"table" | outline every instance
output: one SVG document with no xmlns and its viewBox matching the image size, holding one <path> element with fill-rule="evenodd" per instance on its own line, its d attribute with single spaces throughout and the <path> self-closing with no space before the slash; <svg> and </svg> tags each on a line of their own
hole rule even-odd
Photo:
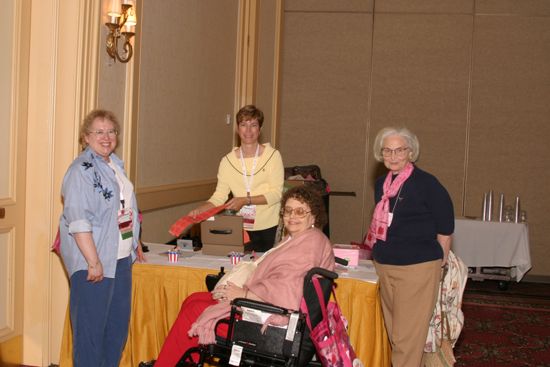
<svg viewBox="0 0 550 367">
<path fill-rule="evenodd" d="M 231 269 L 229 258 L 192 254 L 180 256 L 179 261 L 173 264 L 168 263 L 167 256 L 159 254 L 168 250 L 171 246 L 155 244 L 148 244 L 151 251 L 147 254 L 147 263 L 142 264 L 136 263 L 133 267 L 132 296 L 132 312 L 128 340 L 119 366 L 136 367 L 140 361 L 154 359 L 158 354 L 164 340 L 179 311 L 182 301 L 191 293 L 206 290 L 204 278 L 208 274 L 217 273 L 220 266 Z M 378 280 L 372 262 L 363 260 L 357 269 L 339 269 L 336 293 L 339 304 L 349 323 L 349 335 L 357 355 L 366 366 L 375 367 L 391 367 L 391 351 L 384 325 L 379 296 Z M 72 366 L 72 335 L 69 316 L 67 312 L 61 350 L 60 367 Z"/>
<path fill-rule="evenodd" d="M 468 267 L 474 268 L 489 267 L 516 268 L 515 278 L 519 282 L 526 272 L 531 269 L 528 228 L 526 223 L 494 222 L 465 219 L 456 219 L 452 248 L 456 255 L 460 257 Z M 479 278 L 484 278 L 483 273 L 479 273 Z M 492 279 L 499 278 L 492 276 L 486 276 Z"/>
</svg>

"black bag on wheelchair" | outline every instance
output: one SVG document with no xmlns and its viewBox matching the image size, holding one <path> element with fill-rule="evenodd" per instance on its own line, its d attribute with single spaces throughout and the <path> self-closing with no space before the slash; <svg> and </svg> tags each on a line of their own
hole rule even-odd
<svg viewBox="0 0 550 367">
<path fill-rule="evenodd" d="M 219 280 L 225 275 L 224 268 L 225 267 L 220 267 L 220 272 L 217 274 L 209 274 L 207 275 L 205 280 L 208 292 L 212 292 Z"/>
</svg>

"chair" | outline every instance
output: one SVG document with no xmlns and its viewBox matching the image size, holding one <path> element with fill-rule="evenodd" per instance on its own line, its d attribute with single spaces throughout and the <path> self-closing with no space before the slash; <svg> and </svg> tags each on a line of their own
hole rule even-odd
<svg viewBox="0 0 550 367">
<path fill-rule="evenodd" d="M 217 331 L 215 344 L 192 348 L 185 352 L 177 366 L 193 366 L 202 367 L 207 360 L 210 365 L 216 357 L 219 365 L 231 365 L 248 366 L 298 366 L 321 366 L 312 359 L 315 354 L 315 349 L 309 337 L 309 332 L 303 312 L 291 310 L 265 303 L 246 299 L 234 299 L 229 319 L 220 320 L 216 326 L 216 331 L 223 322 L 228 325 L 227 334 L 221 337 Z M 325 305 L 329 300 L 334 281 L 339 275 L 322 268 L 312 268 L 304 278 L 304 299 L 308 307 L 313 328 L 322 318 L 318 297 L 311 280 L 314 277 L 319 277 L 323 292 Z M 286 327 L 268 326 L 264 333 L 260 332 L 264 321 L 252 320 L 258 316 L 263 320 L 270 315 L 283 315 L 289 317 L 289 323 Z"/>
</svg>

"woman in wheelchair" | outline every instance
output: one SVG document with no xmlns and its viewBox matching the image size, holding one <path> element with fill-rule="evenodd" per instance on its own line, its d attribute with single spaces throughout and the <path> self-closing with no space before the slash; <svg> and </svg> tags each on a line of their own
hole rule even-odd
<svg viewBox="0 0 550 367">
<path fill-rule="evenodd" d="M 191 294 L 183 303 L 177 318 L 165 340 L 157 360 L 140 364 L 140 366 L 174 367 L 187 349 L 203 344 L 210 344 L 215 342 L 214 326 L 218 320 L 229 316 L 231 300 L 238 298 L 247 298 L 265 302 L 289 309 L 298 310 L 303 292 L 303 280 L 307 272 L 314 267 L 320 267 L 330 270 L 334 270 L 334 257 L 331 243 L 321 230 L 327 218 L 322 198 L 318 192 L 306 186 L 298 186 L 289 190 L 283 195 L 281 214 L 285 228 L 285 237 L 278 245 L 258 259 L 256 268 L 241 288 L 230 281 L 226 285 L 218 286 L 211 292 L 199 292 Z"/>
</svg>

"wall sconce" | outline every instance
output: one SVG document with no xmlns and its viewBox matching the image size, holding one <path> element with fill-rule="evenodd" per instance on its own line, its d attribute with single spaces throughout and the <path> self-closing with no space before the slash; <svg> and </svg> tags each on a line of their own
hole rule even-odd
<svg viewBox="0 0 550 367">
<path fill-rule="evenodd" d="M 134 6 L 129 0 L 125 0 L 123 4 L 120 0 L 110 0 L 110 2 L 107 14 L 109 20 L 105 24 L 109 30 L 106 41 L 106 49 L 109 56 L 116 61 L 117 60 L 123 63 L 127 63 L 131 58 L 133 54 L 133 48 L 129 40 L 135 35 L 135 27 L 137 23 L 137 19 Z M 121 52 L 122 56 L 119 52 L 119 40 L 122 36 L 124 39 Z"/>
</svg>

